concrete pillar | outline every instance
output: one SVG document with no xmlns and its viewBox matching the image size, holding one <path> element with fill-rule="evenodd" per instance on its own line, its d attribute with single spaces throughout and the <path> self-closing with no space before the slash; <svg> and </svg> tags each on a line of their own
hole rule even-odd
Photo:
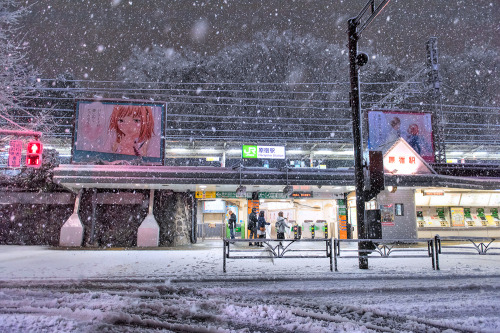
<svg viewBox="0 0 500 333">
<path fill-rule="evenodd" d="M 154 197 L 154 190 L 151 188 L 150 193 L 149 207 L 148 214 L 144 220 L 141 224 L 138 230 L 137 239 L 137 247 L 158 247 L 159 243 L 159 231 L 160 229 L 158 224 L 154 217 L 153 213 Z"/>
<path fill-rule="evenodd" d="M 76 198 L 74 212 L 64 224 L 61 229 L 60 236 L 60 240 L 59 245 L 69 247 L 78 247 L 82 245 L 83 239 L 83 234 L 84 228 L 79 217 L 78 213 L 82 192 L 82 190 L 80 190 Z"/>
</svg>

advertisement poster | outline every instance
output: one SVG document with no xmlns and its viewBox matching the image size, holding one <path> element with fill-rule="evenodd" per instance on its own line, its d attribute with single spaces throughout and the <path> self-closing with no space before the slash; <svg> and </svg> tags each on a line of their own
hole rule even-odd
<svg viewBox="0 0 500 333">
<path fill-rule="evenodd" d="M 395 225 L 394 220 L 394 215 L 395 217 L 394 210 L 394 206 L 395 205 L 392 204 L 388 205 L 382 205 L 380 206 L 381 214 L 381 222 L 382 226 L 393 226 Z"/>
<path fill-rule="evenodd" d="M 464 225 L 465 218 L 464 217 L 464 208 L 458 207 L 452 207 L 451 210 L 451 218 L 452 226 L 459 226 L 463 227 Z"/>
<path fill-rule="evenodd" d="M 136 101 L 78 101 L 76 105 L 76 115 L 74 135 L 72 162 L 88 162 L 101 160 L 111 162 L 121 160 L 133 160 L 139 158 L 146 162 L 161 164 L 163 160 L 164 150 L 164 141 L 163 136 L 166 107 L 165 103 L 143 103 Z"/>
<path fill-rule="evenodd" d="M 402 138 L 427 162 L 434 162 L 433 135 L 432 129 L 431 114 L 427 113 L 408 112 L 398 111 L 368 111 L 368 148 L 372 150 L 383 149 L 395 142 L 397 139 Z"/>
</svg>

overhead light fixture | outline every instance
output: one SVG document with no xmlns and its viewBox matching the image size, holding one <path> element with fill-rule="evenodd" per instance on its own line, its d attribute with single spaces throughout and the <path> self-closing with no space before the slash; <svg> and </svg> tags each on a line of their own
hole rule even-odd
<svg viewBox="0 0 500 333">
<path fill-rule="evenodd" d="M 185 148 L 172 148 L 168 150 L 171 152 L 186 152 L 189 150 Z"/>
<path fill-rule="evenodd" d="M 387 188 L 390 193 L 395 193 L 397 189 L 397 186 L 388 186 Z"/>
<path fill-rule="evenodd" d="M 217 150 L 214 148 L 201 148 L 200 147 L 199 152 L 212 153 L 213 153 Z"/>
<path fill-rule="evenodd" d="M 289 185 L 286 185 L 283 189 L 283 194 L 288 197 L 289 196 L 293 193 L 293 186 Z"/>
<path fill-rule="evenodd" d="M 352 150 L 346 150 L 342 151 L 337 151 L 333 152 L 333 154 L 338 155 L 354 155 L 354 151 Z"/>
<path fill-rule="evenodd" d="M 330 150 L 319 150 L 312 152 L 316 155 L 329 155 L 334 154 L 334 152 Z"/>
</svg>

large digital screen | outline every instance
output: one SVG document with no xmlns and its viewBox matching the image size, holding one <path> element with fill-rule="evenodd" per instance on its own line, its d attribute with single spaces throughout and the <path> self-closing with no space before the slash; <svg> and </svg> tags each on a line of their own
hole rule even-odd
<svg viewBox="0 0 500 333">
<path fill-rule="evenodd" d="M 76 114 L 74 134 L 72 162 L 83 162 L 104 161 L 111 162 L 123 160 L 134 160 L 139 158 L 148 163 L 162 164 L 164 153 L 164 125 L 166 110 L 166 103 L 150 103 L 138 101 L 95 101 L 81 100 L 76 103 Z"/>
<path fill-rule="evenodd" d="M 384 149 L 401 137 L 427 162 L 434 162 L 434 158 L 433 137 L 431 115 L 430 113 L 424 113 L 401 111 L 368 111 L 368 148 L 372 150 Z"/>
</svg>

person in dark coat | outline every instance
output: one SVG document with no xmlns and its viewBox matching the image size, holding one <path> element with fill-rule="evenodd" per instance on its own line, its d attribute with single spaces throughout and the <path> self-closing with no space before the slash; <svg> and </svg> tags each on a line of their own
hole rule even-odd
<svg viewBox="0 0 500 333">
<path fill-rule="evenodd" d="M 252 211 L 250 215 L 249 214 L 248 225 L 248 229 L 250 232 L 250 239 L 254 239 L 257 238 L 257 225 L 258 221 L 257 214 L 256 215 L 257 210 L 256 208 L 252 208 Z M 248 244 L 251 246 L 254 244 L 251 242 Z"/>
<path fill-rule="evenodd" d="M 266 222 L 264 215 L 264 211 L 260 211 L 258 219 L 257 228 L 257 232 L 258 238 L 266 238 L 266 225 L 270 225 L 270 223 Z M 256 243 L 257 246 L 264 247 L 263 243 L 261 242 Z"/>
<path fill-rule="evenodd" d="M 228 226 L 230 231 L 230 235 L 231 239 L 235 239 L 234 229 L 236 224 L 236 215 L 230 210 L 229 209 L 228 213 L 230 217 L 229 216 L 228 222 Z"/>
</svg>

